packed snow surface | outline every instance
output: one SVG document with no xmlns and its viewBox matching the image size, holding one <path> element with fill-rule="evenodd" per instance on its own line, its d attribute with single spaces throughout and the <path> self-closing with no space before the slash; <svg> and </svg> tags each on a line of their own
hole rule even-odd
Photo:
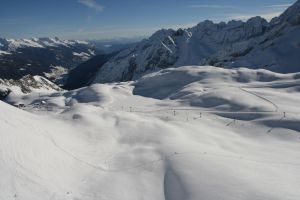
<svg viewBox="0 0 300 200">
<path fill-rule="evenodd" d="M 147 75 L 134 82 L 103 84 L 95 84 L 89 87 L 67 92 L 35 93 L 23 96 L 12 94 L 5 100 L 9 103 L 19 102 L 25 105 L 24 111 L 0 101 L 0 199 L 45 200 L 138 200 L 142 199 L 153 200 L 247 200 L 300 200 L 300 168 L 300 74 L 278 74 L 263 70 L 235 69 L 230 70 L 211 67 L 180 67 L 175 69 L 167 69 Z"/>
<path fill-rule="evenodd" d="M 0 50 L 0 55 L 4 54 L 5 55 L 11 54 L 9 52 Z"/>
</svg>

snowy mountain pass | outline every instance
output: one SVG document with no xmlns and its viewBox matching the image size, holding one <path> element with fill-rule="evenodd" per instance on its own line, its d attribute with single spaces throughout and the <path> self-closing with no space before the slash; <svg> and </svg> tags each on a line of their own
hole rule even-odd
<svg viewBox="0 0 300 200">
<path fill-rule="evenodd" d="M 0 101 L 0 199 L 49 200 L 71 199 L 76 200 L 89 200 L 104 199 L 117 200 L 154 199 L 163 200 L 204 199 L 208 200 L 223 199 L 247 199 L 264 200 L 283 199 L 296 200 L 300 198 L 298 187 L 300 183 L 300 112 L 299 73 L 284 75 L 263 70 L 235 69 L 223 69 L 212 67 L 187 66 L 162 70 L 145 76 L 133 82 L 98 84 L 71 91 L 61 91 L 50 93 L 33 93 L 26 95 L 10 94 L 5 101 L 11 104 L 18 102 L 25 105 L 22 111 Z"/>
</svg>

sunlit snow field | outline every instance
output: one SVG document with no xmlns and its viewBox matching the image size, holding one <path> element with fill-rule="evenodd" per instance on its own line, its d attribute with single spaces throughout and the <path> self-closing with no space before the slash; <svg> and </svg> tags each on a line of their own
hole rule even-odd
<svg viewBox="0 0 300 200">
<path fill-rule="evenodd" d="M 282 75 L 264 70 L 234 69 L 223 69 L 212 67 L 195 67 L 191 66 L 164 70 L 147 75 L 136 81 L 111 84 L 97 84 L 77 90 L 48 93 L 34 93 L 27 95 L 11 94 L 6 101 L 11 104 L 25 104 L 24 108 L 19 109 L 0 101 L 0 199 L 47 200 L 183 200 L 300 200 L 300 73 Z"/>
</svg>

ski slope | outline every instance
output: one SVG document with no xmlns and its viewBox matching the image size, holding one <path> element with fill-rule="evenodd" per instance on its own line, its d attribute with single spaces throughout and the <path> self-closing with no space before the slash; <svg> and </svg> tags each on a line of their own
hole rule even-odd
<svg viewBox="0 0 300 200">
<path fill-rule="evenodd" d="M 33 93 L 26 95 L 12 94 L 6 99 L 7 103 L 21 103 L 26 106 L 22 110 L 0 101 L 0 199 L 44 200 L 96 200 L 100 199 L 125 200 L 155 199 L 160 200 L 220 200 L 298 200 L 300 196 L 300 109 L 299 105 L 300 95 L 300 74 L 278 74 L 264 70 L 234 69 L 223 69 L 212 67 L 187 66 L 159 71 L 145 76 L 137 81 L 107 84 L 97 84 L 76 90 L 45 93 Z"/>
</svg>

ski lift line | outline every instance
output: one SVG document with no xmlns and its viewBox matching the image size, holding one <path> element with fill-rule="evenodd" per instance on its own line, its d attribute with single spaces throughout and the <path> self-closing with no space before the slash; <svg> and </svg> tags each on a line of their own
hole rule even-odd
<svg viewBox="0 0 300 200">
<path fill-rule="evenodd" d="M 227 124 L 226 125 L 226 126 L 230 126 L 231 124 L 235 124 L 236 123 L 236 119 L 234 119 L 234 120 L 230 122 Z"/>
<path fill-rule="evenodd" d="M 267 113 L 271 113 L 278 112 L 279 108 L 277 104 L 266 98 L 253 92 L 247 90 L 243 87 L 238 87 L 238 89 L 240 89 L 242 91 L 255 96 L 267 102 L 272 105 L 275 109 L 272 111 L 223 111 L 209 110 L 189 108 L 170 108 L 164 109 L 141 111 L 143 110 L 131 110 L 132 112 L 137 113 L 144 113 L 148 112 L 149 113 L 154 112 L 175 111 L 200 111 L 203 113 L 209 113 L 224 114 L 228 113 L 245 114 L 252 114 Z M 233 87 L 235 86 L 230 86 Z"/>
<path fill-rule="evenodd" d="M 273 130 L 277 128 L 278 127 L 274 127 L 270 128 L 267 132 L 269 133 L 273 131 Z M 280 122 L 285 118 L 287 117 L 285 116 L 283 116 L 277 121 Z"/>
<path fill-rule="evenodd" d="M 175 109 L 170 108 L 169 109 L 165 109 L 151 110 L 143 110 L 145 111 L 139 110 L 135 110 L 131 112 L 136 113 L 153 113 L 158 112 L 175 111 L 201 111 L 203 113 L 209 113 L 226 114 L 234 113 L 237 114 L 251 114 L 268 113 L 273 113 L 277 111 L 226 111 L 208 110 L 199 109 L 183 108 L 173 108 Z"/>
</svg>

